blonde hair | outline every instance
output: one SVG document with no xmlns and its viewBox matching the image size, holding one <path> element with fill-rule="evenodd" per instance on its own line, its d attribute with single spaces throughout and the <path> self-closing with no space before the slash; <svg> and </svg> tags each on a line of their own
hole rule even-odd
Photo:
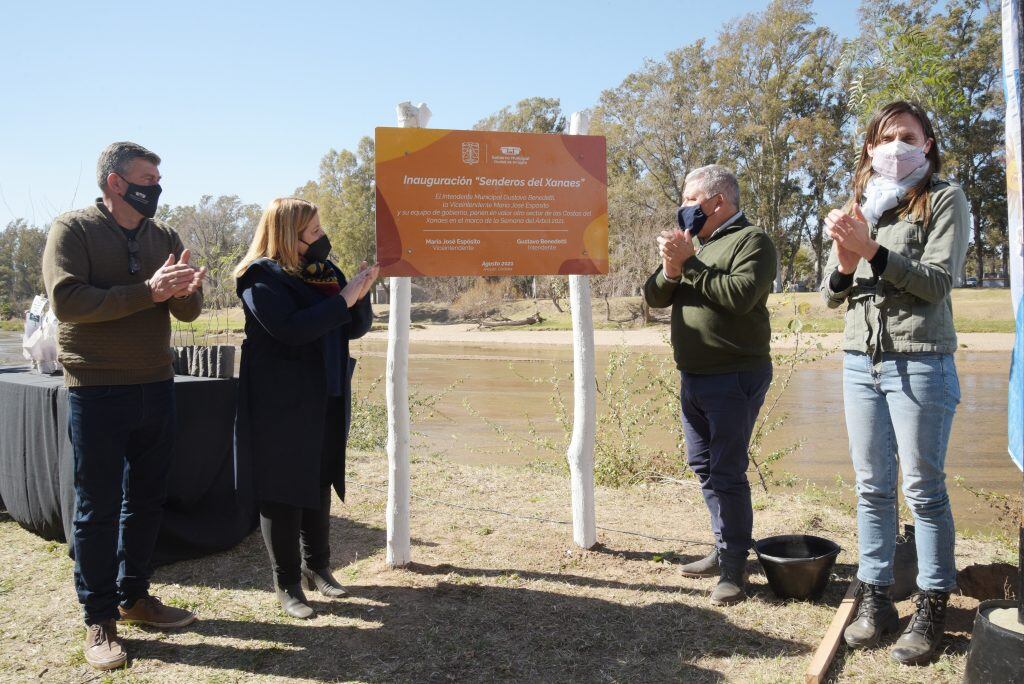
<svg viewBox="0 0 1024 684">
<path fill-rule="evenodd" d="M 853 179 L 852 196 L 846 210 L 852 209 L 853 203 L 860 202 L 872 173 L 872 161 L 866 150 L 870 144 L 873 147 L 879 144 L 879 140 L 894 119 L 903 114 L 908 114 L 917 119 L 921 126 L 926 139 L 932 139 L 932 144 L 926 156 L 931 165 L 930 172 L 915 187 L 911 188 L 900 208 L 900 216 L 918 218 L 926 228 L 930 218 L 930 190 L 932 175 L 940 173 L 942 164 L 938 141 L 928 115 L 920 105 L 905 101 L 894 101 L 885 106 L 874 115 L 868 124 L 864 141 Z"/>
<path fill-rule="evenodd" d="M 261 258 L 268 258 L 277 262 L 286 271 L 296 273 L 300 271 L 300 258 L 297 246 L 300 234 L 312 218 L 317 215 L 317 206 L 303 199 L 291 197 L 273 199 L 263 213 L 256 230 L 251 244 L 245 256 L 232 273 L 236 279 L 242 277 L 252 263 Z"/>
</svg>

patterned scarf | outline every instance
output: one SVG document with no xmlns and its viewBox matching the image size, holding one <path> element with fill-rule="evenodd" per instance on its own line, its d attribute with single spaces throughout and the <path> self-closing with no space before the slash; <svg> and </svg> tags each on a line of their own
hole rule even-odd
<svg viewBox="0 0 1024 684">
<path fill-rule="evenodd" d="M 341 291 L 341 287 L 334 270 L 327 262 L 310 262 L 304 266 L 300 274 L 304 282 L 316 289 L 326 296 L 331 296 L 338 295 Z"/>
</svg>

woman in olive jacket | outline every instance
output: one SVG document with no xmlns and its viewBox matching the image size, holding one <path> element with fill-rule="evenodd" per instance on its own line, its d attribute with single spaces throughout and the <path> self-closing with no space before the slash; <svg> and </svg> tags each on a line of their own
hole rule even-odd
<svg viewBox="0 0 1024 684">
<path fill-rule="evenodd" d="M 364 265 L 350 282 L 328 258 L 331 244 L 321 228 L 316 206 L 301 199 L 283 198 L 272 201 L 262 216 L 249 251 L 235 271 L 236 289 L 244 310 L 246 339 L 242 345 L 236 435 L 239 462 L 251 465 L 259 502 L 261 528 L 271 561 L 278 600 L 288 615 L 304 618 L 314 615 L 301 588 L 314 589 L 331 598 L 345 595 L 329 569 L 329 522 L 332 486 L 343 500 L 345 448 L 350 417 L 351 377 L 356 362 L 349 356 L 349 341 L 365 335 L 373 320 L 368 294 L 378 270 Z"/>
<path fill-rule="evenodd" d="M 846 304 L 843 389 L 846 423 L 858 494 L 859 577 L 862 599 L 857 617 L 844 633 L 847 644 L 856 648 L 876 645 L 884 633 L 898 630 L 898 616 L 890 596 L 898 520 L 897 473 L 902 470 L 904 496 L 915 520 L 918 569 L 915 613 L 890 652 L 894 659 L 907 665 L 930 661 L 942 639 L 948 594 L 957 586 L 954 557 L 955 529 L 945 482 L 944 460 L 960 390 L 953 355 L 957 347 L 950 292 L 964 265 L 971 222 L 966 196 L 958 186 L 940 178 L 941 163 L 939 144 L 927 115 L 916 103 L 892 102 L 871 118 L 854 178 L 851 203 L 842 210 L 832 210 L 825 223 L 834 243 L 821 289 L 830 308 Z"/>
</svg>

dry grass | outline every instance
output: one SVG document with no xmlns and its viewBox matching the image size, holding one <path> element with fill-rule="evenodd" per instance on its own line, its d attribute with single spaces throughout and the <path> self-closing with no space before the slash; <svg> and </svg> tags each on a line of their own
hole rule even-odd
<svg viewBox="0 0 1024 684">
<path fill-rule="evenodd" d="M 855 524 L 849 512 L 828 506 L 829 495 L 813 489 L 798 495 L 756 496 L 756 536 L 805 530 L 835 539 L 845 547 L 826 597 L 819 603 L 781 602 L 773 596 L 759 572 L 752 576 L 753 599 L 728 609 L 714 608 L 706 596 L 714 581 L 681 578 L 672 562 L 704 554 L 704 547 L 601 532 L 598 550 L 576 550 L 565 526 L 448 507 L 418 498 L 413 503 L 414 566 L 393 572 L 384 568 L 384 456 L 361 454 L 350 464 L 350 501 L 334 503 L 333 564 L 351 598 L 333 602 L 315 601 L 320 616 L 308 623 L 284 618 L 268 590 L 270 569 L 258 534 L 230 552 L 157 569 L 153 591 L 169 602 L 198 609 L 201 620 L 185 631 L 166 635 L 123 627 L 131 655 L 130 667 L 109 676 L 115 682 L 243 682 L 598 681 L 711 681 L 774 682 L 802 680 L 802 673 L 853 572 Z M 101 682 L 102 678 L 82 662 L 80 614 L 71 585 L 71 564 L 62 545 L 40 540 L 3 515 L 0 520 L 0 679 L 6 681 Z M 419 496 L 564 520 L 569 518 L 568 487 L 564 477 L 545 468 L 460 466 L 426 456 L 413 464 L 413 491 Z M 704 541 L 709 535 L 706 512 L 698 490 L 687 484 L 597 490 L 599 525 Z M 960 597 L 951 617 L 955 634 L 946 640 L 946 654 L 927 668 L 902 668 L 890 663 L 885 650 L 839 655 L 833 681 L 960 681 L 974 602 Z M 1006 552 L 989 543 L 969 539 L 960 544 L 961 563 L 986 562 Z"/>
</svg>

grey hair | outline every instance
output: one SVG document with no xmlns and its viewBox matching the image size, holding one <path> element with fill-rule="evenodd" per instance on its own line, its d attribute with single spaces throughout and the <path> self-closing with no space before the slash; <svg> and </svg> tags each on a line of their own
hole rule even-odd
<svg viewBox="0 0 1024 684">
<path fill-rule="evenodd" d="M 740 206 L 739 184 L 736 176 L 731 170 L 724 166 L 716 164 L 712 164 L 695 169 L 687 174 L 684 181 L 684 186 L 694 183 L 697 189 L 702 190 L 708 198 L 720 193 L 738 210 Z"/>
<path fill-rule="evenodd" d="M 159 156 L 146 148 L 133 142 L 123 141 L 111 143 L 101 152 L 97 164 L 97 181 L 100 189 L 107 190 L 107 178 L 111 172 L 123 176 L 128 173 L 132 160 L 139 158 L 144 159 L 156 165 L 160 164 L 161 160 Z"/>
</svg>

